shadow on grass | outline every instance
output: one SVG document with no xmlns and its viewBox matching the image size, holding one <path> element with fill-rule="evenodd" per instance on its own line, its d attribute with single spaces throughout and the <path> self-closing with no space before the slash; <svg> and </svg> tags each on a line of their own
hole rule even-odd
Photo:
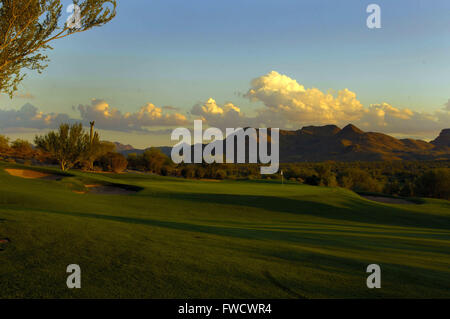
<svg viewBox="0 0 450 319">
<path fill-rule="evenodd" d="M 307 299 L 306 297 L 294 291 L 288 287 L 282 284 L 271 275 L 270 272 L 266 271 L 263 274 L 272 284 L 281 289 L 290 295 L 296 298 L 301 299 Z"/>
<path fill-rule="evenodd" d="M 345 232 L 340 230 L 328 230 L 322 231 L 320 229 L 307 230 L 300 228 L 294 231 L 290 231 L 275 229 L 235 227 L 231 227 L 212 225 L 202 225 L 183 222 L 171 221 L 166 221 L 151 219 L 119 216 L 90 213 L 55 211 L 40 209 L 32 209 L 37 212 L 62 215 L 112 221 L 130 224 L 135 224 L 152 226 L 175 230 L 193 232 L 233 238 L 252 240 L 271 240 L 295 243 L 307 244 L 324 248 L 332 249 L 336 247 L 348 247 L 370 249 L 374 249 L 373 246 L 380 247 L 389 247 L 389 239 L 383 238 L 373 238 L 367 239 L 363 233 L 352 231 Z M 404 247 L 406 249 L 419 249 L 409 245 Z M 11 209 L 23 211 L 23 208 L 9 208 Z"/>
<path fill-rule="evenodd" d="M 157 193 L 150 196 L 170 200 L 179 200 L 202 204 L 215 204 L 247 207 L 269 211 L 312 216 L 345 221 L 396 226 L 409 226 L 431 228 L 450 229 L 450 217 L 415 212 L 410 210 L 406 207 L 398 207 L 371 202 L 356 198 L 345 203 L 345 207 L 341 207 L 328 204 L 321 202 L 278 197 L 274 196 L 254 195 L 218 194 L 186 193 Z"/>
</svg>

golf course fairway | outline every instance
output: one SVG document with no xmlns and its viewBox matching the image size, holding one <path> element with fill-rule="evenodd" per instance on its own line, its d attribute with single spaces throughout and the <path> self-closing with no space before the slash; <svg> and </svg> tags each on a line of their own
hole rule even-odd
<svg viewBox="0 0 450 319">
<path fill-rule="evenodd" d="M 74 170 L 63 176 L 56 168 L 40 168 L 2 163 L 0 167 L 0 291 L 0 298 L 308 298 L 450 298 L 450 201 L 422 198 L 411 204 L 380 203 L 366 199 L 347 189 L 265 181 L 202 181 L 135 173 L 115 174 L 88 173 Z M 365 283 L 369 274 L 365 271 L 370 263 L 381 266 L 381 289 L 369 289 Z M 81 289 L 68 289 L 66 267 L 75 263 L 81 267 Z M 42 174 L 23 174 L 17 177 L 17 170 L 39 170 Z M 4 169 L 16 169 L 16 177 Z"/>
</svg>

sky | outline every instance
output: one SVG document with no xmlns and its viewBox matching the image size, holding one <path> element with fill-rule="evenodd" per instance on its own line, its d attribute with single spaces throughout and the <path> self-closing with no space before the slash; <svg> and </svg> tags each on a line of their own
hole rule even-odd
<svg viewBox="0 0 450 319">
<path fill-rule="evenodd" d="M 61 122 L 94 120 L 102 138 L 140 147 L 174 144 L 170 140 L 170 133 L 174 127 L 192 127 L 194 119 L 202 119 L 205 126 L 226 127 L 276 127 L 295 130 L 307 125 L 337 124 L 342 127 L 351 122 L 364 130 L 382 132 L 401 137 L 433 139 L 441 129 L 450 127 L 450 0 L 347 1 L 303 0 L 230 0 L 224 1 L 128 0 L 118 2 L 116 17 L 106 25 L 53 42 L 54 49 L 48 52 L 50 60 L 48 68 L 41 74 L 29 71 L 14 99 L 0 94 L 0 132 L 13 138 L 24 137 L 31 141 L 34 135 L 56 128 Z M 368 29 L 366 7 L 373 2 L 381 7 L 381 29 Z M 63 1 L 67 7 L 71 1 Z"/>
</svg>

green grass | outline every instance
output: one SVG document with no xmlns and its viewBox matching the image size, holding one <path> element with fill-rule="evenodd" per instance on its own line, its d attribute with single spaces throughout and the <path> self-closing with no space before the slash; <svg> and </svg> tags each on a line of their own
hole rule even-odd
<svg viewBox="0 0 450 319">
<path fill-rule="evenodd" d="M 396 205 L 371 202 L 346 189 L 255 181 L 206 182 L 140 174 L 93 174 L 74 171 L 59 181 L 20 178 L 8 175 L 2 168 L 19 165 L 0 164 L 0 238 L 9 238 L 11 242 L 0 247 L 0 298 L 60 298 L 376 298 L 429 298 L 450 297 L 450 201 L 426 199 L 419 205 Z M 72 191 L 83 188 L 84 183 L 116 183 L 142 187 L 140 192 L 130 195 L 77 194 Z M 382 271 L 382 289 L 366 288 L 366 266 L 372 263 L 380 264 Z M 80 265 L 82 272 L 82 289 L 66 288 L 66 266 L 74 263 Z"/>
</svg>

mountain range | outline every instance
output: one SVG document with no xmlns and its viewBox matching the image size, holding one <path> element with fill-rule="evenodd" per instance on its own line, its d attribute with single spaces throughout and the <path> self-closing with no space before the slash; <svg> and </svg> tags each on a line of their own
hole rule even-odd
<svg viewBox="0 0 450 319">
<path fill-rule="evenodd" d="M 374 132 L 365 132 L 350 123 L 342 129 L 335 125 L 315 126 L 306 126 L 296 131 L 280 130 L 280 162 L 316 162 L 332 160 L 337 161 L 372 161 L 395 160 L 450 160 L 450 129 L 444 129 L 437 138 L 429 142 L 413 139 L 398 139 L 386 134 Z M 129 145 L 124 145 L 116 142 L 116 150 L 125 155 L 132 153 L 143 153 L 146 149 L 136 149 Z M 166 146 L 157 148 L 170 157 L 171 147 Z"/>
</svg>

